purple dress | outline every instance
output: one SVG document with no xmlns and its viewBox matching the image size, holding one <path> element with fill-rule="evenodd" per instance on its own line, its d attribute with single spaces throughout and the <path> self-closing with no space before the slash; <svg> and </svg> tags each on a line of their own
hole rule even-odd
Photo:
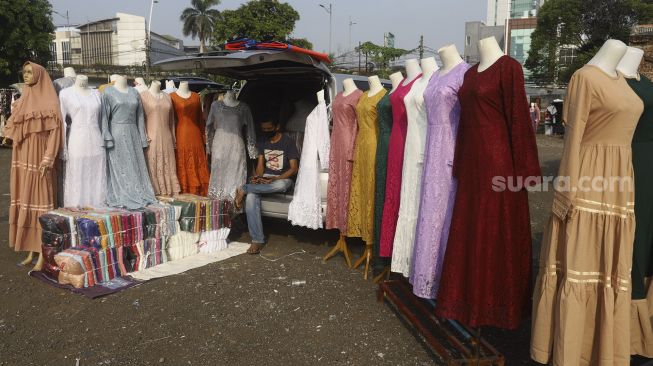
<svg viewBox="0 0 653 366">
<path fill-rule="evenodd" d="M 432 78 L 424 93 L 425 103 L 428 122 L 420 204 L 413 255 L 413 266 L 410 278 L 414 294 L 420 297 L 435 299 L 437 294 L 455 199 L 457 182 L 452 175 L 452 169 L 458 126 L 461 114 L 458 93 L 469 65 L 465 63 L 461 63 L 442 76 L 439 70 Z"/>
</svg>

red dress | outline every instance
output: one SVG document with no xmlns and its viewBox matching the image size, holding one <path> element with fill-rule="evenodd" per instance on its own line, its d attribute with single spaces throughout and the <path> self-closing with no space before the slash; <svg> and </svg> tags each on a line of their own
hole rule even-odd
<svg viewBox="0 0 653 366">
<path fill-rule="evenodd" d="M 405 96 L 409 93 L 414 83 L 421 78 L 421 74 L 405 86 L 403 82 L 390 96 L 392 106 L 393 122 L 389 143 L 388 160 L 387 165 L 385 201 L 383 210 L 381 231 L 380 238 L 380 257 L 391 257 L 392 253 L 400 203 L 403 165 L 404 159 L 404 150 L 407 131 L 407 116 L 406 107 L 404 101 Z"/>
<path fill-rule="evenodd" d="M 469 326 L 492 326 L 509 329 L 516 329 L 530 310 L 531 253 L 532 249 L 528 200 L 528 192 L 524 189 L 511 189 L 511 180 L 516 182 L 521 178 L 534 177 L 538 180 L 541 175 L 536 144 L 525 91 L 523 72 L 520 63 L 504 55 L 488 69 L 479 73 L 477 64 L 466 73 L 459 95 L 462 110 L 452 174 L 458 179 L 458 187 L 436 311 L 437 316 L 457 320 Z M 505 177 L 505 191 L 497 181 L 493 177 Z"/>
</svg>

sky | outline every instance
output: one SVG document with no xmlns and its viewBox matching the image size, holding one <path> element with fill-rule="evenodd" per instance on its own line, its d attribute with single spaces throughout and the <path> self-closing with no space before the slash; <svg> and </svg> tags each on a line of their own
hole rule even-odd
<svg viewBox="0 0 653 366">
<path fill-rule="evenodd" d="M 333 7 L 333 32 L 332 51 L 337 54 L 353 48 L 360 42 L 370 41 L 382 46 L 385 33 L 390 32 L 395 34 L 395 47 L 411 50 L 418 46 L 420 35 L 424 35 L 424 42 L 426 46 L 436 50 L 443 46 L 455 43 L 462 54 L 464 39 L 464 23 L 468 21 L 485 20 L 487 0 L 289 0 L 285 0 L 299 12 L 300 17 L 292 37 L 306 38 L 313 43 L 315 50 L 325 52 L 329 51 L 329 14 L 318 5 L 331 3 Z M 148 17 L 151 0 L 50 0 L 54 10 L 64 16 L 53 14 L 55 25 L 65 26 L 67 22 L 65 16 L 67 11 L 71 25 L 82 24 L 90 21 L 114 17 L 117 12 L 121 12 Z M 190 6 L 190 0 L 158 0 L 153 9 L 152 31 L 161 34 L 169 34 L 183 39 L 185 45 L 198 45 L 199 41 L 182 36 L 182 25 L 179 16 L 183 9 Z M 235 9 L 247 1 L 231 0 L 222 0 L 217 10 Z M 356 24 L 351 27 L 351 47 L 349 39 L 350 20 Z"/>
</svg>

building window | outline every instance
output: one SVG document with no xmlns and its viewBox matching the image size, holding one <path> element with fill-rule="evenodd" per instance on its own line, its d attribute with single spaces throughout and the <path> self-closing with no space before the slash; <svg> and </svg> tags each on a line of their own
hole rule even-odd
<svg viewBox="0 0 653 366">
<path fill-rule="evenodd" d="M 57 45 L 56 42 L 51 42 L 50 47 L 50 51 L 52 56 L 51 60 L 53 60 L 50 62 L 56 63 L 54 64 L 58 63 Z"/>
<path fill-rule="evenodd" d="M 62 51 L 62 55 L 63 57 L 62 64 L 67 65 L 67 64 L 71 64 L 71 52 L 70 41 L 63 41 L 62 43 L 61 41 Z"/>
<path fill-rule="evenodd" d="M 559 61 L 561 65 L 566 65 L 564 66 L 570 65 L 574 62 L 577 56 L 577 49 L 574 47 L 562 47 L 560 48 L 559 57 Z"/>
<path fill-rule="evenodd" d="M 466 38 L 465 44 L 466 46 L 470 46 L 471 44 L 471 36 L 467 35 Z"/>
</svg>

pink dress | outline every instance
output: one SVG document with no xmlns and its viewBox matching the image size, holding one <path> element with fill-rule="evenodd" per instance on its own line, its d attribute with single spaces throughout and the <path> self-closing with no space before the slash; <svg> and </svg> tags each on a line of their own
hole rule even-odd
<svg viewBox="0 0 653 366">
<path fill-rule="evenodd" d="M 386 181 L 386 189 L 385 202 L 383 211 L 380 244 L 380 257 L 391 257 L 399 211 L 404 157 L 404 150 L 408 124 L 406 108 L 404 99 L 411 89 L 415 81 L 420 80 L 421 74 L 405 86 L 403 82 L 390 96 L 392 106 L 393 122 L 389 145 Z"/>
<path fill-rule="evenodd" d="M 349 198 L 353 165 L 355 141 L 357 133 L 357 124 L 356 107 L 363 91 L 357 90 L 346 97 L 340 92 L 334 100 L 332 108 L 333 112 L 333 129 L 331 137 L 331 146 L 329 164 L 329 173 L 327 207 L 326 229 L 337 229 L 343 234 L 347 233 L 348 213 Z"/>
</svg>

